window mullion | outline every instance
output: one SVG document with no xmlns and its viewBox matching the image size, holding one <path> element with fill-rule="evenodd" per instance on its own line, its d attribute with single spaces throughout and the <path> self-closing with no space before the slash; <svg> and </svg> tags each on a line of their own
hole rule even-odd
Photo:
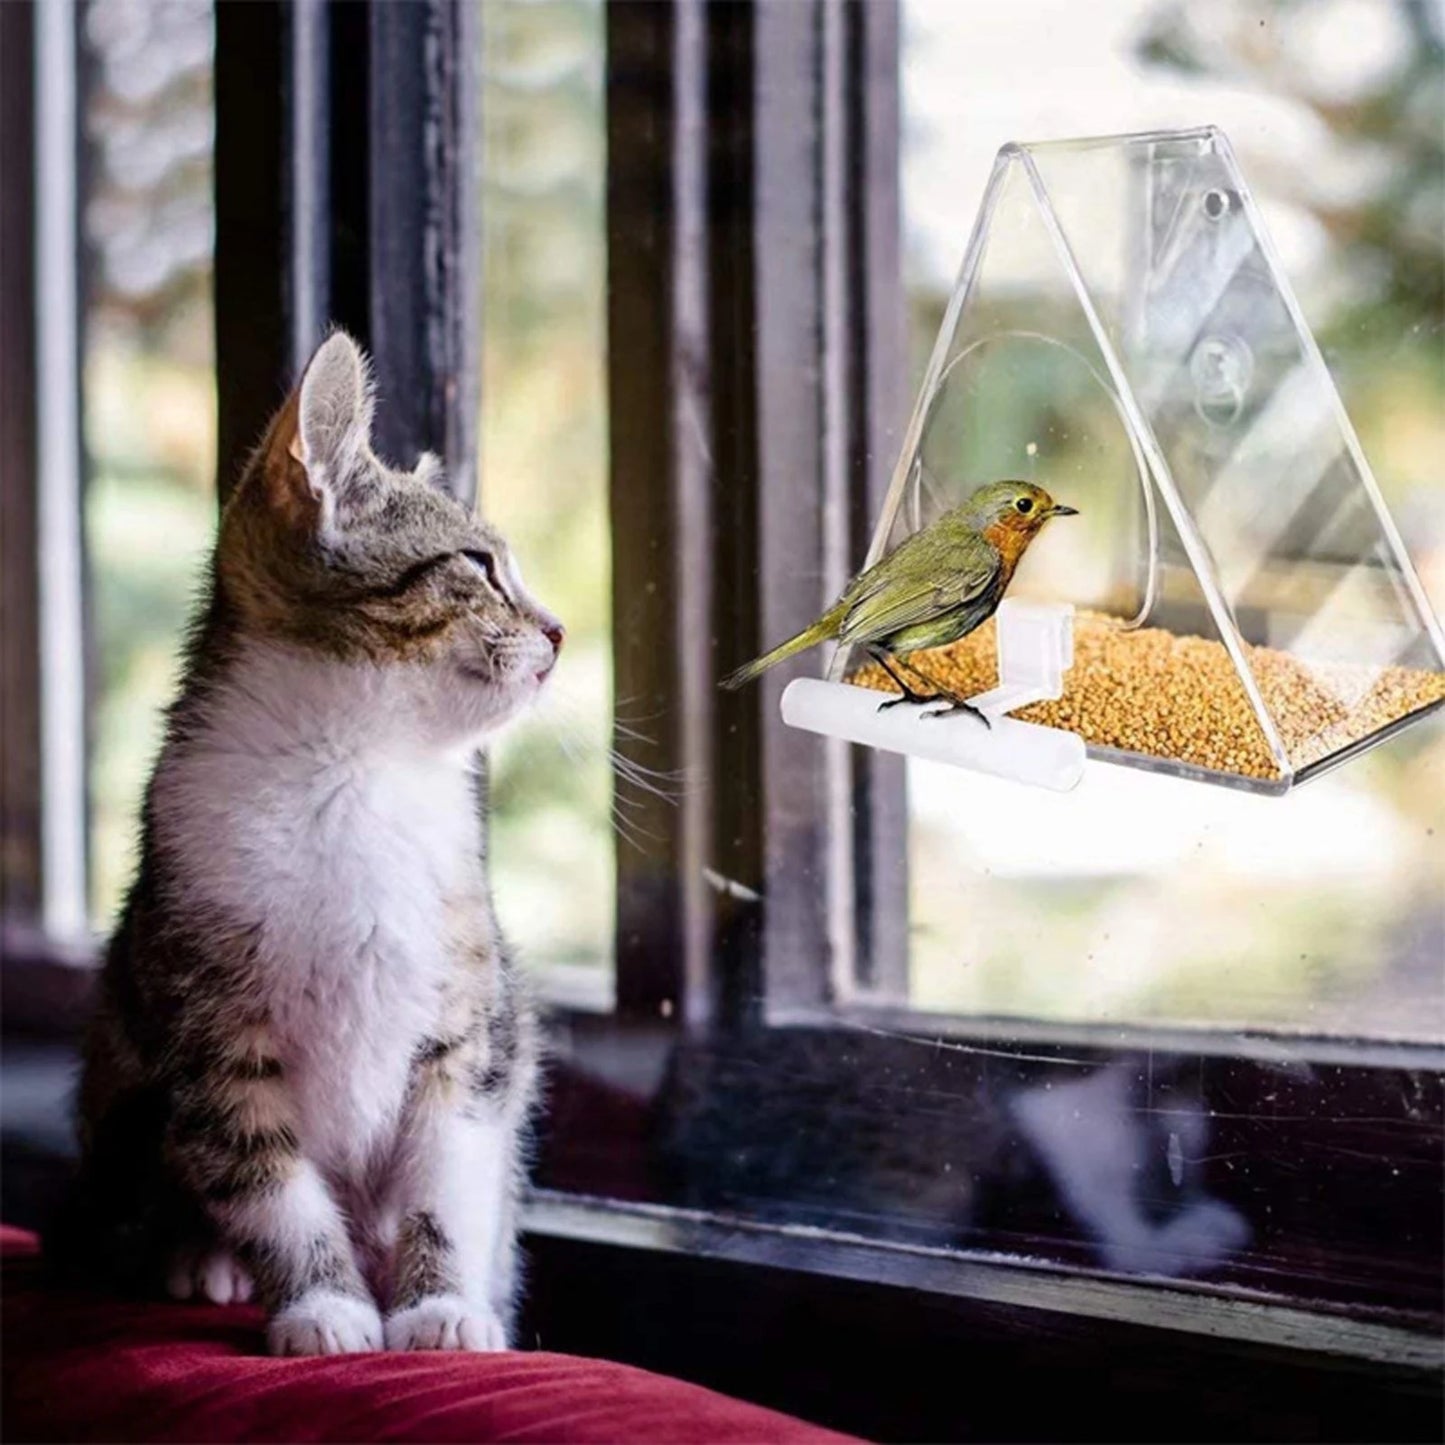
<svg viewBox="0 0 1445 1445">
<path fill-rule="evenodd" d="M 6 187 L 5 205 L 0 208 L 0 244 L 5 262 L 0 270 L 0 344 L 6 363 L 0 370 L 0 609 L 0 734 L 0 855 L 3 859 L 3 895 L 0 902 L 7 928 L 38 923 L 42 907 L 40 649 L 37 458 L 37 395 L 35 279 L 35 164 L 34 5 L 0 5 L 0 160 Z"/>
<path fill-rule="evenodd" d="M 377 450 L 408 466 L 424 448 L 444 457 L 450 487 L 464 502 L 473 500 L 476 490 L 480 340 L 480 246 L 477 166 L 480 39 L 477 7 L 448 0 L 418 0 L 405 4 L 375 2 L 370 5 L 368 84 L 369 226 L 369 330 L 378 385 L 387 404 L 377 411 Z"/>
<path fill-rule="evenodd" d="M 849 465 L 849 550 L 854 568 L 865 555 L 882 508 L 901 439 L 908 403 L 901 245 L 899 42 L 899 8 L 892 0 L 842 0 L 845 26 L 846 232 L 849 237 L 849 293 L 854 299 L 848 342 L 851 421 Z M 908 909 L 906 765 L 902 756 L 857 747 L 851 755 L 854 856 L 855 967 L 837 990 L 840 999 L 853 993 L 897 999 L 908 996 Z"/>
<path fill-rule="evenodd" d="M 35 165 L 42 182 L 35 191 L 36 394 L 37 446 L 35 458 L 38 634 L 41 743 L 40 769 L 41 919 L 47 935 L 61 940 L 83 938 L 88 930 L 87 867 L 86 689 L 81 478 L 80 339 L 78 204 L 79 123 L 76 12 L 71 6 L 48 5 L 35 9 Z"/>
<path fill-rule="evenodd" d="M 702 6 L 694 0 L 655 4 L 625 2 L 607 6 L 608 96 L 608 368 L 615 692 L 619 717 L 613 742 L 624 763 L 663 774 L 662 788 L 631 790 L 627 832 L 617 851 L 616 1001 L 622 1015 L 654 1019 L 675 1015 L 699 1024 L 710 1010 L 706 963 L 710 912 L 704 881 L 712 790 L 708 754 L 714 690 L 706 645 L 710 580 L 711 364 L 706 262 L 706 60 Z"/>
<path fill-rule="evenodd" d="M 758 464 L 756 484 L 760 648 L 794 632 L 822 610 L 845 575 L 843 485 L 846 427 L 841 380 L 847 365 L 835 342 L 836 306 L 843 302 L 840 264 L 828 252 L 829 165 L 841 167 L 841 151 L 829 142 L 825 89 L 830 7 L 821 0 L 754 8 L 754 247 L 756 278 Z M 850 841 L 838 836 L 840 773 L 847 751 L 781 725 L 779 696 L 798 666 L 766 673 L 751 694 L 760 716 L 760 810 L 764 867 L 764 984 L 769 1008 L 822 1001 L 830 996 L 834 948 L 845 940 L 839 923 L 838 851 Z"/>
<path fill-rule="evenodd" d="M 288 218 L 285 153 L 286 36 L 289 11 L 277 0 L 257 0 L 251 4 L 217 5 L 214 80 L 216 119 L 214 158 L 215 214 L 214 293 L 217 400 L 217 493 L 223 500 L 238 478 L 243 463 L 284 394 L 291 375 L 291 336 L 287 322 Z"/>
<path fill-rule="evenodd" d="M 290 203 L 287 308 L 291 334 L 290 369 L 297 376 L 323 337 L 330 320 L 331 294 L 331 262 L 328 232 L 332 201 L 330 139 L 330 27 L 327 0 L 293 0 L 285 39 L 288 74 L 285 97 L 287 191 Z"/>
<path fill-rule="evenodd" d="M 260 1 L 217 6 L 216 280 L 220 477 L 222 494 L 297 370 L 331 322 L 347 327 L 371 352 L 386 405 L 378 412 L 378 450 L 407 464 L 424 448 L 443 455 L 452 485 L 468 500 L 475 494 L 480 338 L 476 167 L 479 41 L 475 8 L 431 0 L 414 4 L 286 5 Z"/>
</svg>

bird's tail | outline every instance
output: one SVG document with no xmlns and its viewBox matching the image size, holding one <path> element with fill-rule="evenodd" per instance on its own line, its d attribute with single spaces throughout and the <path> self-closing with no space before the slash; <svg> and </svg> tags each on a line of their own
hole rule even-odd
<svg viewBox="0 0 1445 1445">
<path fill-rule="evenodd" d="M 724 689 L 735 690 L 758 677 L 773 666 L 834 636 L 846 610 L 841 605 L 832 609 L 804 630 L 731 673 L 720 684 Z"/>
</svg>

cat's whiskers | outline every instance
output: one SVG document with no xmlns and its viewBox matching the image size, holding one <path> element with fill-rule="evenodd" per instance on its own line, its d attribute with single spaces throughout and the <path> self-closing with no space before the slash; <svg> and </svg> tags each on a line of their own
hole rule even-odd
<svg viewBox="0 0 1445 1445">
<path fill-rule="evenodd" d="M 646 851 L 642 840 L 662 841 L 660 834 L 642 825 L 633 815 L 646 809 L 645 800 L 627 794 L 628 787 L 646 793 L 674 806 L 682 793 L 669 785 L 677 781 L 677 776 L 648 768 L 597 739 L 588 725 L 595 719 L 581 699 L 557 689 L 548 694 L 535 716 L 544 726 L 544 733 L 576 767 L 601 754 L 615 776 L 609 799 L 609 820 L 620 839 L 641 851 Z"/>
</svg>

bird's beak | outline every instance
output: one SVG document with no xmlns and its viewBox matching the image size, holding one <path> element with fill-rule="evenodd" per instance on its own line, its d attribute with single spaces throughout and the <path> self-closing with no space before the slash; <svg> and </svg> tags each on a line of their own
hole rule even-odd
<svg viewBox="0 0 1445 1445">
<path fill-rule="evenodd" d="M 1058 516 L 1065 516 L 1078 515 L 1078 509 L 1066 505 L 1058 504 L 1054 504 L 1051 508 L 1048 515 L 1051 517 Z"/>
</svg>

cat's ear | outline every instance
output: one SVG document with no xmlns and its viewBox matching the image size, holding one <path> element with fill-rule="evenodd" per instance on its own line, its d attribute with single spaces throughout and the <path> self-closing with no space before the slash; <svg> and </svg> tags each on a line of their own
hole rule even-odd
<svg viewBox="0 0 1445 1445">
<path fill-rule="evenodd" d="M 334 517 L 338 494 L 358 474 L 357 460 L 368 443 L 374 403 L 364 355 L 351 337 L 338 330 L 325 341 L 309 362 L 300 383 L 273 421 L 263 448 L 264 492 L 271 508 L 291 525 L 313 529 L 328 526 Z"/>
<path fill-rule="evenodd" d="M 344 332 L 336 331 L 322 344 L 306 368 L 300 387 L 297 439 L 300 459 L 315 483 L 334 485 L 345 480 L 361 450 L 369 443 L 374 398 L 361 348 Z"/>
</svg>

